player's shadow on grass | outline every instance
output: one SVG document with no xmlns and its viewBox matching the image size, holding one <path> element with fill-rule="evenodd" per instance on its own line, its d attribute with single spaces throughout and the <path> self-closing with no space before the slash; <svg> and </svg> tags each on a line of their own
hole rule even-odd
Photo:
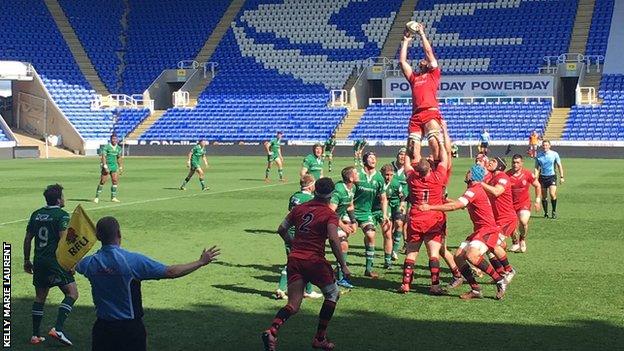
<svg viewBox="0 0 624 351">
<path fill-rule="evenodd" d="M 269 234 L 273 235 L 277 234 L 276 230 L 262 229 L 244 229 L 245 232 L 251 234 Z"/>
<path fill-rule="evenodd" d="M 72 199 L 67 199 L 67 201 L 76 202 L 92 202 L 93 200 L 94 199 L 77 198 L 70 198 Z"/>
<path fill-rule="evenodd" d="M 553 324 L 551 319 L 516 322 L 511 318 L 503 322 L 490 322 L 484 312 L 485 305 L 496 305 L 501 309 L 510 308 L 508 302 L 482 301 L 456 302 L 463 305 L 455 318 L 441 320 L 439 315 L 425 315 L 419 312 L 418 305 L 414 305 L 412 311 L 406 304 L 400 318 L 395 310 L 376 311 L 374 302 L 365 309 L 352 292 L 343 296 L 338 303 L 336 311 L 329 325 L 328 334 L 341 351 L 359 350 L 382 350 L 411 351 L 416 349 L 433 350 L 492 350 L 492 344 L 487 335 L 496 335 L 506 350 L 596 350 L 621 349 L 624 332 L 624 327 L 603 321 L 588 318 L 581 320 L 564 319 Z M 234 307 L 219 305 L 212 301 L 199 301 L 195 304 L 177 308 L 171 308 L 164 304 L 155 309 L 146 308 L 144 318 L 150 351 L 171 350 L 197 351 L 204 350 L 258 350 L 262 348 L 260 333 L 270 326 L 272 320 L 279 307 L 268 301 L 248 296 L 243 303 Z M 318 305 L 304 300 L 303 310 L 291 318 L 280 330 L 280 350 L 308 350 L 317 325 Z M 91 328 L 95 319 L 94 307 L 89 303 L 75 305 L 65 325 L 65 330 L 70 336 L 74 344 L 73 350 L 90 350 Z M 12 345 L 14 350 L 30 350 L 30 314 L 32 299 L 14 298 L 12 302 Z M 47 331 L 54 323 L 57 305 L 47 303 L 41 330 Z M 411 296 L 394 295 L 398 306 L 409 301 Z M 42 346 L 46 349 L 53 348 L 59 344 L 48 337 Z M 478 322 L 461 321 L 465 313 L 480 318 Z M 240 294 L 235 290 L 223 289 L 221 294 Z M 405 318 L 405 310 L 412 314 L 413 318 Z M 234 295 L 225 298 L 232 304 L 231 299 Z"/>
<path fill-rule="evenodd" d="M 180 191 L 180 188 L 178 187 L 164 187 L 161 189 L 166 190 L 175 190 Z"/>
<path fill-rule="evenodd" d="M 273 298 L 273 294 L 270 292 L 251 288 L 234 284 L 224 284 L 222 285 L 213 285 L 214 288 L 235 292 L 241 294 L 245 294 L 258 295 L 269 298 Z"/>
<path fill-rule="evenodd" d="M 264 178 L 242 178 L 238 180 L 240 181 L 255 182 L 256 182 L 260 183 L 265 182 Z"/>
<path fill-rule="evenodd" d="M 249 264 L 235 264 L 227 262 L 221 261 L 216 261 L 210 264 L 219 265 L 227 267 L 240 268 L 250 268 L 261 271 L 273 273 L 279 273 L 284 265 L 277 264 L 271 265 Z M 284 263 L 286 263 L 286 259 L 284 259 Z"/>
</svg>

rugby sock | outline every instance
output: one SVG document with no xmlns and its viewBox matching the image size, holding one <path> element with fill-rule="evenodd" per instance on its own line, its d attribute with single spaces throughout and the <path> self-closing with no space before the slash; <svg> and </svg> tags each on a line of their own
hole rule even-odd
<svg viewBox="0 0 624 351">
<path fill-rule="evenodd" d="M 190 177 L 186 177 L 181 186 L 181 187 L 185 187 L 189 181 L 190 179 Z"/>
<path fill-rule="evenodd" d="M 437 285 L 441 282 L 439 280 L 440 268 L 439 259 L 436 257 L 431 257 L 429 260 L 429 267 L 431 275 L 431 285 Z"/>
<path fill-rule="evenodd" d="M 332 170 L 332 162 L 330 159 L 328 163 L 329 167 L 329 172 L 333 171 Z"/>
<path fill-rule="evenodd" d="M 502 258 L 498 258 L 498 261 L 502 264 L 504 272 L 510 272 L 512 271 L 512 267 L 509 262 L 506 253 Z"/>
<path fill-rule="evenodd" d="M 205 180 L 203 179 L 199 179 L 202 189 L 206 188 Z"/>
<path fill-rule="evenodd" d="M 387 265 L 391 265 L 392 259 L 392 253 L 385 253 L 384 251 L 384 263 Z"/>
<path fill-rule="evenodd" d="M 111 198 L 116 198 L 117 196 L 117 185 L 112 185 L 111 188 Z"/>
<path fill-rule="evenodd" d="M 313 291 L 313 285 L 309 282 L 308 282 L 305 287 L 305 293 L 308 294 L 312 293 Z"/>
<path fill-rule="evenodd" d="M 71 312 L 75 301 L 72 297 L 66 296 L 61 303 L 58 310 L 57 321 L 56 319 L 55 327 L 57 331 L 62 331 L 64 323 L 67 318 Z"/>
<path fill-rule="evenodd" d="M 403 274 L 402 283 L 410 285 L 413 279 L 413 275 L 414 265 L 415 261 L 410 259 L 405 259 L 403 269 Z"/>
<path fill-rule="evenodd" d="M 366 265 L 366 272 L 372 272 L 373 268 L 374 259 L 375 253 L 375 247 L 368 244 L 365 245 Z"/>
<path fill-rule="evenodd" d="M 32 310 L 32 336 L 40 336 L 39 331 L 40 333 L 40 327 L 44 312 L 43 307 L 44 309 L 44 303 L 34 302 L 33 301 Z"/>
<path fill-rule="evenodd" d="M 280 179 L 283 179 L 283 169 L 278 169 L 278 174 Z"/>
<path fill-rule="evenodd" d="M 322 307 L 319 313 L 319 321 L 317 329 L 316 336 L 315 337 L 319 340 L 324 340 L 326 337 L 326 333 L 327 327 L 334 313 L 336 305 L 336 302 L 325 299 L 323 303 Z"/>
<path fill-rule="evenodd" d="M 470 267 L 470 266 L 466 263 L 459 268 L 463 276 L 469 284 L 472 290 L 480 290 L 480 286 L 477 282 L 474 276 Z"/>
<path fill-rule="evenodd" d="M 270 170 L 268 167 L 265 171 L 265 178 L 269 178 Z"/>
<path fill-rule="evenodd" d="M 278 287 L 279 290 L 286 291 L 287 289 L 287 274 L 286 267 L 285 265 L 283 269 L 282 269 L 279 282 Z"/>
<path fill-rule="evenodd" d="M 551 197 L 552 213 L 556 213 L 557 201 L 557 199 L 552 199 Z"/>
<path fill-rule="evenodd" d="M 393 249 L 392 249 L 394 253 L 398 253 L 399 248 L 401 240 L 401 239 L 403 236 L 403 235 L 402 231 L 398 230 L 394 232 L 393 237 Z"/>
<path fill-rule="evenodd" d="M 280 327 L 294 314 L 294 310 L 291 306 L 287 304 L 287 305 L 280 309 L 277 313 L 273 320 L 271 327 L 269 329 L 272 335 L 276 336 Z"/>
<path fill-rule="evenodd" d="M 542 208 L 544 212 L 544 214 L 548 214 L 548 203 L 547 199 L 542 199 L 541 204 L 542 202 Z"/>
<path fill-rule="evenodd" d="M 476 263 L 475 266 L 484 272 L 489 275 L 497 282 L 501 280 L 502 278 L 501 276 L 488 261 L 485 260 L 483 256 L 482 255 Z"/>
<path fill-rule="evenodd" d="M 101 184 L 98 184 L 98 186 L 96 192 L 96 198 L 100 198 L 99 197 L 102 191 L 103 187 Z"/>
<path fill-rule="evenodd" d="M 340 280 L 344 279 L 344 275 L 340 266 L 338 264 L 337 267 L 337 279 Z M 345 262 L 347 262 L 347 260 L 348 252 L 343 252 L 342 254 Z"/>
<path fill-rule="evenodd" d="M 504 273 L 504 269 L 503 265 L 496 257 L 493 253 L 489 252 L 488 255 L 489 260 L 491 265 L 492 265 L 496 272 L 497 272 L 500 274 Z"/>
</svg>

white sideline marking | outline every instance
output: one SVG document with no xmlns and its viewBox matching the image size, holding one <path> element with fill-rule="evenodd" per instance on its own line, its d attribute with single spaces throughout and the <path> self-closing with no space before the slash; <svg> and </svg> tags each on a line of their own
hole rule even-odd
<svg viewBox="0 0 624 351">
<path fill-rule="evenodd" d="M 176 196 L 157 198 L 153 199 L 149 199 L 117 204 L 90 208 L 85 210 L 92 211 L 120 207 L 153 202 L 170 200 L 200 196 L 205 195 L 213 195 L 229 193 L 250 190 L 279 186 L 289 184 L 293 184 L 289 182 L 281 182 L 279 183 L 259 186 L 255 187 L 250 187 L 214 192 L 205 191 L 198 193 Z M 27 217 L 26 219 L 23 219 L 0 223 L 0 226 L 29 221 Z"/>
</svg>

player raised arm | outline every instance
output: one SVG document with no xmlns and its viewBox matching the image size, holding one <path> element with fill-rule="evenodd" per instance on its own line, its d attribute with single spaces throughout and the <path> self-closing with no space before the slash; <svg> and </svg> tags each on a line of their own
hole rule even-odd
<svg viewBox="0 0 624 351">
<path fill-rule="evenodd" d="M 194 261 L 184 264 L 179 264 L 167 266 L 165 272 L 165 278 L 172 279 L 181 277 L 191 273 L 200 268 L 207 265 L 215 260 L 220 253 L 220 249 L 214 246 L 207 250 L 204 248 L 198 260 Z"/>
<path fill-rule="evenodd" d="M 341 249 L 341 240 L 339 236 L 337 231 L 338 227 L 332 223 L 327 223 L 327 230 L 329 242 L 332 252 L 341 268 L 343 274 L 348 280 L 350 276 L 350 272 Z"/>
<path fill-rule="evenodd" d="M 425 34 L 423 25 L 419 23 L 416 28 L 421 40 L 421 44 L 425 55 L 425 57 L 428 62 L 430 68 L 437 68 L 438 66 L 437 60 L 435 56 L 431 45 Z"/>
<path fill-rule="evenodd" d="M 409 81 L 413 73 L 413 70 L 407 58 L 407 53 L 413 39 L 411 33 L 406 29 L 404 32 L 403 40 L 401 44 L 399 59 L 399 63 L 403 74 L 408 81 Z"/>
<path fill-rule="evenodd" d="M 448 163 L 447 168 L 451 166 L 452 158 L 452 145 L 450 136 L 448 132 L 448 126 L 446 120 L 443 119 L 441 122 L 441 127 L 443 135 L 444 141 L 444 147 L 446 151 L 448 158 Z"/>
</svg>

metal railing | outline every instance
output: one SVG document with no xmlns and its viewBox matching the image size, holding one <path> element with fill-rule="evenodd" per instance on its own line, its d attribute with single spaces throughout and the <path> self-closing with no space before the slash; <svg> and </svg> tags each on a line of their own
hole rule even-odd
<svg viewBox="0 0 624 351">
<path fill-rule="evenodd" d="M 586 54 L 585 59 L 586 73 L 590 73 L 593 65 L 594 69 L 595 67 L 594 72 L 600 72 L 601 70 L 601 66 L 600 68 L 601 62 L 604 64 L 605 57 L 602 55 L 587 55 Z"/>
<path fill-rule="evenodd" d="M 336 89 L 330 91 L 330 107 L 343 107 L 347 105 L 347 91 L 343 89 Z"/>
<path fill-rule="evenodd" d="M 147 99 L 141 94 L 134 94 L 130 96 L 125 94 L 111 94 L 104 96 L 100 94 L 96 94 L 91 102 L 91 109 L 121 108 L 136 109 L 149 108 L 152 112 L 154 108 L 154 100 Z"/>
<path fill-rule="evenodd" d="M 591 87 L 583 87 L 577 86 L 576 91 L 576 103 L 582 105 L 592 105 L 597 103 L 596 93 L 595 88 Z"/>
<path fill-rule="evenodd" d="M 446 104 L 471 103 L 501 103 L 520 102 L 525 103 L 536 102 L 540 103 L 545 102 L 549 102 L 553 108 L 554 106 L 554 98 L 551 96 L 502 96 L 498 97 L 450 97 L 438 98 L 438 102 Z M 395 97 L 391 98 L 369 98 L 369 105 L 378 104 L 384 105 L 391 104 L 412 104 L 412 98 L 404 97 Z"/>
<path fill-rule="evenodd" d="M 180 69 L 197 69 L 199 66 L 200 68 L 200 63 L 194 60 L 182 60 L 177 63 L 177 68 Z"/>
<path fill-rule="evenodd" d="M 190 96 L 188 91 L 179 90 L 177 91 L 176 91 L 172 94 L 174 107 L 186 107 L 189 105 L 190 101 Z"/>
<path fill-rule="evenodd" d="M 203 77 L 206 78 L 208 77 L 208 73 L 210 73 L 211 78 L 214 78 L 216 73 L 216 69 L 219 63 L 215 62 L 204 62 L 199 65 L 204 68 L 203 69 Z"/>
</svg>

